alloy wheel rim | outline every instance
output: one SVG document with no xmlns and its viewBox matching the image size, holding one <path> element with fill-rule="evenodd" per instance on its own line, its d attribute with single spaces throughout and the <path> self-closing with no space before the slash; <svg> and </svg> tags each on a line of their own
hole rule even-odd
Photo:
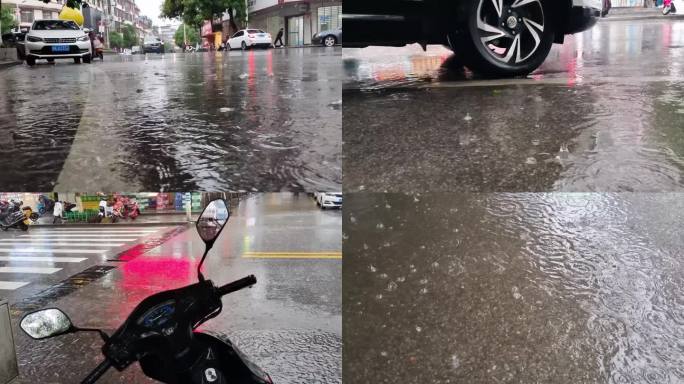
<svg viewBox="0 0 684 384">
<path fill-rule="evenodd" d="M 334 39 L 331 37 L 327 37 L 325 40 L 326 46 L 330 46 L 329 47 L 334 45 Z"/>
<path fill-rule="evenodd" d="M 529 59 L 539 49 L 545 26 L 545 18 L 541 0 L 479 0 L 477 11 L 477 28 L 479 41 L 491 55 L 494 59 L 507 64 L 519 64 Z"/>
</svg>

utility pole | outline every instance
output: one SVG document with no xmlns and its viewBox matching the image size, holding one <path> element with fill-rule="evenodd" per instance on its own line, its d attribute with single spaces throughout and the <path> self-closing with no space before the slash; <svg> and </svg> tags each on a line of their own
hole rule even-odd
<svg viewBox="0 0 684 384">
<path fill-rule="evenodd" d="M 184 52 L 187 46 L 187 39 L 186 26 L 184 22 L 183 23 L 183 28 L 184 44 L 183 48 Z"/>
<path fill-rule="evenodd" d="M 246 13 L 245 28 L 249 28 L 249 0 L 245 0 L 245 9 Z"/>
</svg>

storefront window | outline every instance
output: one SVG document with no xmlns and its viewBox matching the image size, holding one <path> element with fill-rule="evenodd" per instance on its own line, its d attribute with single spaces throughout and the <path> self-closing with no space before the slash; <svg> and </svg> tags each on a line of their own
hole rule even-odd
<svg viewBox="0 0 684 384">
<path fill-rule="evenodd" d="M 318 8 L 319 31 L 341 29 L 342 25 L 342 6 L 329 6 L 327 7 L 322 7 Z"/>
</svg>

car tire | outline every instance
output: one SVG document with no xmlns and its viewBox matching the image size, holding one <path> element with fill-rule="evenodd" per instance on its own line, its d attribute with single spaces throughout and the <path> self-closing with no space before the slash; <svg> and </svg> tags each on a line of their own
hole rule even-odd
<svg viewBox="0 0 684 384">
<path fill-rule="evenodd" d="M 323 45 L 327 47 L 334 47 L 337 43 L 337 39 L 335 36 L 329 35 L 330 36 L 326 36 L 323 40 Z"/>
<path fill-rule="evenodd" d="M 84 55 L 82 59 L 84 63 L 89 64 L 92 62 L 92 56 L 90 55 L 86 55 L 85 57 Z"/>
<path fill-rule="evenodd" d="M 31 57 L 27 57 L 26 60 L 27 65 L 32 66 L 34 66 L 36 63 L 36 59 Z"/>
<path fill-rule="evenodd" d="M 241 48 L 243 51 L 247 50 L 247 46 L 245 42 L 243 41 L 241 44 Z"/>
<path fill-rule="evenodd" d="M 227 44 L 226 46 L 226 50 L 229 51 L 233 50 L 232 49 L 230 45 L 231 44 Z"/>
<path fill-rule="evenodd" d="M 553 44 L 555 32 L 552 26 L 552 17 L 551 0 L 534 0 L 513 8 L 514 0 L 502 0 L 500 11 L 493 0 L 470 0 L 466 7 L 466 20 L 448 35 L 448 41 L 455 54 L 470 70 L 486 77 L 503 77 L 526 76 L 540 66 L 547 57 Z"/>
<path fill-rule="evenodd" d="M 73 59 L 75 64 L 81 64 L 81 58 L 75 58 Z"/>
<path fill-rule="evenodd" d="M 48 63 L 54 63 L 55 61 L 55 59 L 53 58 L 49 58 L 51 59 L 47 59 Z"/>
</svg>

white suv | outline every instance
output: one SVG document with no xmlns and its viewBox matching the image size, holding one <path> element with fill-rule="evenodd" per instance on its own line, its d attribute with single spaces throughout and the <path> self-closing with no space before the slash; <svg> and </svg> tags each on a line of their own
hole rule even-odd
<svg viewBox="0 0 684 384">
<path fill-rule="evenodd" d="M 342 208 L 343 197 L 342 193 L 338 192 L 317 192 L 314 196 L 318 205 L 323 209 L 330 208 Z"/>
<path fill-rule="evenodd" d="M 69 20 L 35 20 L 25 39 L 25 45 L 26 61 L 29 66 L 34 66 L 37 59 L 46 59 L 51 62 L 55 59 L 71 58 L 76 63 L 80 63 L 82 59 L 84 63 L 90 63 L 92 58 L 91 45 L 91 41 L 85 31 L 74 22 Z"/>
</svg>

